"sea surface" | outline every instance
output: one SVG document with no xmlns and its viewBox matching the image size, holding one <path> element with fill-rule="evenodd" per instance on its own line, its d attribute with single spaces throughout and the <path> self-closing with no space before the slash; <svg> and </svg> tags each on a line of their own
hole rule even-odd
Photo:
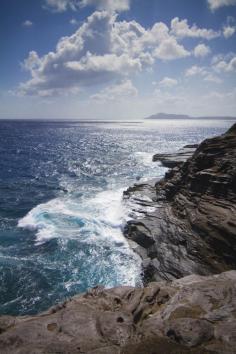
<svg viewBox="0 0 236 354">
<path fill-rule="evenodd" d="M 125 222 L 130 218 L 130 212 L 122 201 L 122 191 L 137 181 L 143 181 L 153 177 L 162 177 L 166 169 L 152 159 L 153 153 L 172 152 L 188 143 L 198 143 L 204 139 L 224 132 L 234 122 L 230 121 L 192 120 L 159 120 L 142 122 L 87 122 L 0 121 L 0 314 L 33 314 L 46 309 L 50 306 L 67 298 L 97 285 L 108 287 L 120 285 L 142 285 L 140 258 L 130 248 L 122 233 Z"/>
</svg>

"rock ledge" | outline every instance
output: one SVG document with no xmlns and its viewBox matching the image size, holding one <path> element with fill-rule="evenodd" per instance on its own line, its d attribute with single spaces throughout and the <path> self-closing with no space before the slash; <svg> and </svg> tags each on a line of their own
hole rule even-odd
<svg viewBox="0 0 236 354">
<path fill-rule="evenodd" d="M 171 282 L 164 281 L 151 283 L 144 288 L 121 287 L 107 290 L 97 287 L 83 295 L 78 296 L 39 315 L 14 318 L 9 316 L 0 316 L 0 352 L 6 354 L 70 354 L 74 353 L 101 354 L 168 354 L 172 353 L 179 354 L 189 353 L 202 354 L 212 353 L 230 354 L 235 353 L 236 343 L 236 271 L 231 271 L 222 274 L 208 277 L 193 275 Z"/>
</svg>

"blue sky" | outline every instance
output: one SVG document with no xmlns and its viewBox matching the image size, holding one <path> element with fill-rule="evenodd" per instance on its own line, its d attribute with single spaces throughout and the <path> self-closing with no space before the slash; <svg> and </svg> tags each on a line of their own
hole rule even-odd
<svg viewBox="0 0 236 354">
<path fill-rule="evenodd" d="M 193 115 L 236 115 L 236 0 L 36 0 L 1 0 L 0 23 L 1 28 L 0 85 L 0 118 L 129 119 L 137 119 L 159 112 L 181 113 Z"/>
</svg>

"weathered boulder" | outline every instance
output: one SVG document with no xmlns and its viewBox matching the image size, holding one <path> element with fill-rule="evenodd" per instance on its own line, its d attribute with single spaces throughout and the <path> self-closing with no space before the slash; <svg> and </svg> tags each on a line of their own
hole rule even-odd
<svg viewBox="0 0 236 354">
<path fill-rule="evenodd" d="M 93 289 L 85 294 L 73 298 L 60 305 L 58 305 L 39 315 L 35 316 L 16 317 L 4 316 L 0 317 L 0 353 L 9 354 L 71 354 L 75 353 L 100 354 L 152 354 L 187 353 L 204 354 L 211 353 L 226 354 L 235 353 L 236 339 L 236 271 L 232 271 L 207 277 L 193 275 L 171 282 L 163 281 L 158 283 L 154 282 L 143 288 L 122 287 L 105 290 L 99 287 Z"/>
</svg>

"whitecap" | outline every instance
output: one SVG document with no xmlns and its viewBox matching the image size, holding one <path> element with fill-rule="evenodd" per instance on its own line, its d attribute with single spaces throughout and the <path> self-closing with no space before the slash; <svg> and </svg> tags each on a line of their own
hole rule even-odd
<svg viewBox="0 0 236 354">
<path fill-rule="evenodd" d="M 83 234 L 86 234 L 86 241 L 96 238 L 98 242 L 107 238 L 112 242 L 121 242 L 125 244 L 126 242 L 121 229 L 126 219 L 125 208 L 122 202 L 122 189 L 115 191 L 110 190 L 97 193 L 94 197 L 86 197 L 75 200 L 69 197 L 56 198 L 46 203 L 38 205 L 34 208 L 24 217 L 18 221 L 18 227 L 36 231 L 36 242 L 41 243 L 53 238 L 75 238 L 79 237 L 83 240 Z"/>
<path fill-rule="evenodd" d="M 153 159 L 153 153 L 145 152 L 141 151 L 143 152 L 137 152 L 135 153 L 135 157 L 144 165 L 150 167 L 150 164 L 154 163 L 153 162 L 152 157 Z"/>
</svg>

